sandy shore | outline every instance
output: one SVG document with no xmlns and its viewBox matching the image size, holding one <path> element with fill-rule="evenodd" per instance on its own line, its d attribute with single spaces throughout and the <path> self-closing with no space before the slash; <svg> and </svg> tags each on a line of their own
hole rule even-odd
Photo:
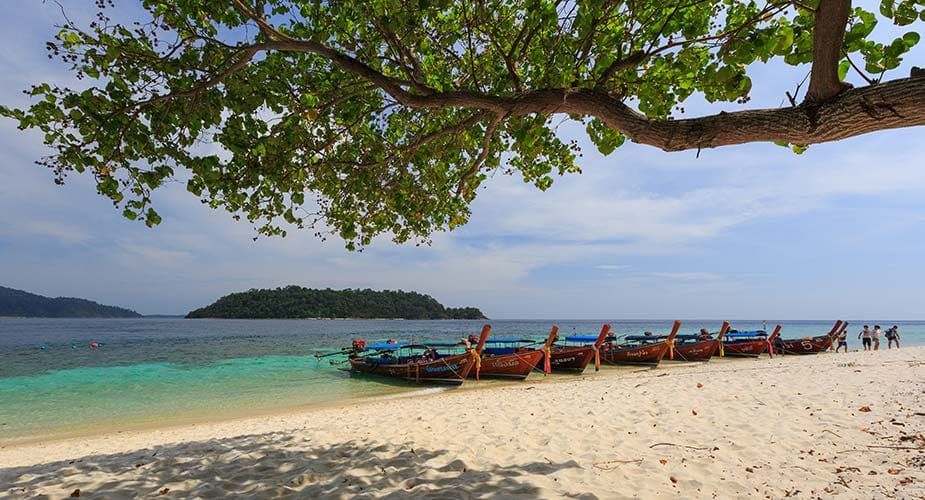
<svg viewBox="0 0 925 500">
<path fill-rule="evenodd" d="M 925 498 L 925 347 L 888 351 L 763 359 L 716 359 L 706 364 L 665 364 L 656 370 L 613 368 L 591 375 L 531 381 L 512 386 L 450 391 L 420 397 L 378 401 L 333 408 L 175 428 L 121 433 L 0 448 L 0 496 L 62 498 L 79 489 L 82 498 L 160 496 L 176 498 L 246 496 L 338 497 L 423 496 L 438 498 L 500 497 L 587 498 L 731 498 L 752 497 Z"/>
</svg>

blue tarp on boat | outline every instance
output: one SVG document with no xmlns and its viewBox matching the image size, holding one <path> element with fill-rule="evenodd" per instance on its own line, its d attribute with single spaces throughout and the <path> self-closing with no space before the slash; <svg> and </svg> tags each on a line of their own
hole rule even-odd
<svg viewBox="0 0 925 500">
<path fill-rule="evenodd" d="M 396 350 L 407 346 L 409 344 L 403 344 L 381 343 L 371 344 L 367 346 L 366 345 L 367 349 L 382 350 Z"/>
<path fill-rule="evenodd" d="M 678 340 L 700 340 L 700 335 L 698 334 L 680 334 L 675 337 Z M 703 340 L 705 341 L 710 340 L 714 340 L 711 338 L 707 338 Z"/>
<path fill-rule="evenodd" d="M 741 338 L 746 337 L 767 336 L 767 331 L 759 330 L 758 331 L 754 331 L 736 332 L 724 334 L 726 338 Z"/>
<path fill-rule="evenodd" d="M 595 334 L 594 336 L 588 335 L 578 335 L 576 336 L 566 336 L 565 339 L 566 341 L 577 342 L 588 342 L 593 343 L 599 338 Z"/>
<path fill-rule="evenodd" d="M 648 336 L 644 335 L 637 335 L 635 336 L 630 336 L 624 337 L 624 340 L 631 341 L 658 341 L 668 337 L 663 335 L 652 335 Z"/>
</svg>

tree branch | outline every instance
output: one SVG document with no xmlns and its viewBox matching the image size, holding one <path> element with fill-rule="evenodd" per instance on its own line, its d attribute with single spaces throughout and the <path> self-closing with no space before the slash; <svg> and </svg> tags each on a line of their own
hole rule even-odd
<svg viewBox="0 0 925 500">
<path fill-rule="evenodd" d="M 395 33 L 386 25 L 375 17 L 372 22 L 383 35 L 391 47 L 396 53 L 402 66 L 405 68 L 413 87 L 425 92 L 430 90 L 422 83 L 424 80 L 424 76 L 419 63 L 416 58 L 407 47 L 403 44 Z"/>
<path fill-rule="evenodd" d="M 263 1 L 258 2 L 258 7 L 260 11 L 256 12 L 248 7 L 242 0 L 231 0 L 236 9 L 252 20 L 257 24 L 261 31 L 268 39 L 289 40 L 293 40 L 292 38 L 279 32 L 278 30 L 266 21 L 263 11 Z"/>
<path fill-rule="evenodd" d="M 851 85 L 840 81 L 838 74 L 838 65 L 841 57 L 845 31 L 851 8 L 851 0 L 820 0 L 815 16 L 816 20 L 813 35 L 813 59 L 810 82 L 806 97 L 810 101 L 823 101 L 836 95 Z"/>
<path fill-rule="evenodd" d="M 469 168 L 462 174 L 456 188 L 456 195 L 458 196 L 463 194 L 467 188 L 467 184 L 470 177 L 479 171 L 491 151 L 490 144 L 498 123 L 502 120 L 503 116 L 494 116 L 487 126 L 483 139 L 480 153 Z"/>
</svg>

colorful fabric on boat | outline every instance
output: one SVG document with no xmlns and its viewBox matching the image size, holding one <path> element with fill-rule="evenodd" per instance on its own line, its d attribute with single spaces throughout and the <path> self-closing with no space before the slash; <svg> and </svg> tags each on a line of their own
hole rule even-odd
<svg viewBox="0 0 925 500">
<path fill-rule="evenodd" d="M 599 337 L 598 336 L 582 335 L 578 335 L 576 336 L 566 336 L 565 339 L 566 341 L 575 342 L 586 342 L 593 343 L 597 341 Z"/>
</svg>

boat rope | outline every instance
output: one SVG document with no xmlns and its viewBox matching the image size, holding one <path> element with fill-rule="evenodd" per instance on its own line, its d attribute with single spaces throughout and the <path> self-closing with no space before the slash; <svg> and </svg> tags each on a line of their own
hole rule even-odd
<svg viewBox="0 0 925 500">
<path fill-rule="evenodd" d="M 529 350 L 522 353 L 511 353 L 517 360 L 529 366 L 531 370 L 535 369 L 539 363 L 539 359 L 536 363 L 531 363 L 526 354 L 529 353 L 534 353 L 538 350 Z M 542 349 L 539 350 L 542 351 Z"/>
</svg>

